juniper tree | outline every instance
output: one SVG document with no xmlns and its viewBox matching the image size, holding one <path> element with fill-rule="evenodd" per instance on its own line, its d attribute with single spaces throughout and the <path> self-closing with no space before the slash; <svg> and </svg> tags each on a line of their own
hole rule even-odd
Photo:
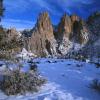
<svg viewBox="0 0 100 100">
<path fill-rule="evenodd" d="M 0 26 L 0 49 L 2 49 L 4 39 L 5 35 L 5 34 L 4 30 L 2 26 Z M 0 0 L 0 23 L 1 21 L 2 16 L 3 18 L 4 9 L 3 4 L 3 0 Z"/>
</svg>

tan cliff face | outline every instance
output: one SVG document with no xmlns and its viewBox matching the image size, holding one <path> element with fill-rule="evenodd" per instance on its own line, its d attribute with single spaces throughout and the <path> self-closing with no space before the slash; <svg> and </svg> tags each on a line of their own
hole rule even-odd
<svg viewBox="0 0 100 100">
<path fill-rule="evenodd" d="M 40 55 L 45 56 L 51 54 L 49 55 L 53 55 L 53 54 L 55 51 L 56 53 L 55 48 L 53 45 L 53 41 L 55 41 L 53 31 L 53 27 L 50 20 L 49 16 L 47 12 L 42 13 L 40 14 L 38 19 L 34 30 L 33 30 L 31 38 L 30 39 L 30 43 L 29 41 L 30 45 L 30 50 L 31 50 L 38 55 Z"/>
<path fill-rule="evenodd" d="M 53 26 L 52 26 L 50 18 L 48 12 L 44 12 L 40 14 L 38 19 L 37 22 L 36 26 L 39 33 L 40 34 L 44 37 L 48 39 L 54 38 L 53 31 Z"/>
<path fill-rule="evenodd" d="M 71 31 L 72 33 L 71 21 L 70 17 L 68 15 L 64 14 L 60 21 L 59 26 L 58 24 L 58 29 L 57 34 L 58 32 L 58 38 L 60 37 L 64 38 L 62 37 L 66 36 L 64 37 L 69 38 Z"/>
</svg>

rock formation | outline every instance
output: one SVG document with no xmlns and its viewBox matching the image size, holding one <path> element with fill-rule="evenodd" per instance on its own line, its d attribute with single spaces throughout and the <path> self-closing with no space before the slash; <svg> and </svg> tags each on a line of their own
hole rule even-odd
<svg viewBox="0 0 100 100">
<path fill-rule="evenodd" d="M 72 25 L 71 21 L 70 16 L 69 16 L 66 14 L 64 14 L 61 19 L 59 25 L 58 23 L 56 34 L 55 32 L 57 42 L 58 44 L 57 50 L 59 54 L 63 54 L 63 55 L 67 53 L 71 46 L 71 44 L 69 40 L 72 30 Z"/>
<path fill-rule="evenodd" d="M 64 55 L 68 53 L 73 47 L 74 45 L 74 48 L 78 48 L 76 46 L 78 43 L 80 46 L 80 47 L 88 42 L 88 30 L 85 22 L 76 15 L 69 16 L 65 14 L 64 14 L 60 21 L 60 23 L 59 23 L 55 32 L 55 36 L 57 40 L 58 44 L 58 48 L 57 49 L 59 53 Z"/>
<path fill-rule="evenodd" d="M 11 50 L 14 48 L 18 48 L 18 47 L 22 49 L 23 47 L 35 54 L 35 55 L 43 57 L 45 56 L 49 56 L 64 55 L 71 53 L 76 52 L 82 51 L 82 54 L 89 55 L 93 54 L 94 50 L 96 55 L 98 55 L 100 50 L 100 13 L 97 12 L 92 15 L 89 17 L 87 22 L 82 19 L 76 15 L 75 14 L 70 16 L 66 14 L 63 15 L 58 25 L 54 26 L 52 25 L 48 12 L 42 12 L 44 13 L 40 13 L 40 14 L 35 25 L 32 29 L 28 30 L 25 30 L 21 32 L 19 32 L 15 29 L 13 28 L 4 30 L 1 26 L 0 31 L 0 32 L 4 34 L 0 34 L 0 49 L 3 50 Z M 95 49 L 95 50 L 93 49 L 94 47 Z M 22 36 L 21 34 L 22 32 Z"/>
<path fill-rule="evenodd" d="M 70 52 L 75 51 L 77 51 L 86 46 L 92 39 L 94 35 L 92 35 L 93 31 L 94 33 L 99 34 L 96 31 L 94 32 L 94 26 L 91 30 L 90 25 L 91 24 L 87 24 L 87 22 L 80 18 L 76 15 L 75 14 L 71 16 L 64 14 L 61 19 L 59 24 L 57 26 L 53 26 L 50 20 L 50 18 L 47 12 L 44 12 L 39 15 L 37 22 L 35 26 L 32 30 L 28 31 L 29 34 L 32 34 L 27 37 L 25 37 L 24 41 L 26 41 L 25 44 L 27 48 L 27 50 L 30 50 L 35 54 L 39 56 L 57 55 L 65 55 Z M 98 28 L 99 26 L 98 24 L 98 26 L 96 25 Z M 97 13 L 96 15 L 98 16 Z M 26 32 L 25 35 L 27 32 L 26 30 Z M 93 22 L 93 19 L 92 20 Z"/>
<path fill-rule="evenodd" d="M 74 38 L 74 41 L 80 44 L 84 44 L 88 42 L 88 29 L 85 22 L 81 19 L 82 20 L 76 21 L 73 23 L 73 34 L 72 38 Z"/>
<path fill-rule="evenodd" d="M 32 31 L 32 35 L 30 39 L 29 40 L 30 50 L 34 52 L 36 55 L 41 56 L 53 55 L 56 54 L 56 50 L 55 43 L 56 43 L 53 32 L 53 27 L 50 20 L 49 16 L 47 12 L 42 13 L 40 14 L 34 29 Z"/>
</svg>

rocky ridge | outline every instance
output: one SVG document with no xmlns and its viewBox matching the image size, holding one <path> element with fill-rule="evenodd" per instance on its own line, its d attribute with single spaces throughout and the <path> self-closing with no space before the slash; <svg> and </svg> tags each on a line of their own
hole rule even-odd
<svg viewBox="0 0 100 100">
<path fill-rule="evenodd" d="M 20 33 L 14 29 L 10 29 L 6 31 L 8 39 L 7 39 L 8 41 L 12 40 L 16 37 L 21 39 L 23 42 L 23 44 L 22 49 L 23 47 L 25 48 L 29 51 L 33 52 L 36 55 L 41 57 L 54 56 L 58 56 L 58 55 L 62 56 L 67 54 L 71 52 L 80 52 L 81 50 L 82 54 L 84 54 L 83 52 L 87 50 L 89 51 L 90 45 L 92 43 L 98 47 L 95 48 L 99 48 L 100 47 L 97 42 L 100 38 L 100 23 L 100 18 L 99 13 L 95 14 L 94 16 L 90 16 L 87 22 L 82 19 L 76 15 L 75 14 L 70 16 L 65 13 L 61 18 L 61 19 L 58 25 L 54 26 L 56 27 L 53 26 L 49 16 L 48 12 L 42 12 L 44 13 L 40 13 L 36 23 L 34 27 L 30 30 L 25 30 L 21 32 L 23 34 L 20 36 L 16 36 Z M 94 17 L 95 15 L 96 17 L 96 18 Z"/>
<path fill-rule="evenodd" d="M 74 43 L 75 41 L 77 46 L 77 44 L 82 45 L 83 45 L 87 43 L 88 41 L 88 29 L 86 29 L 86 25 L 82 23 L 86 23 L 77 16 L 75 15 L 70 16 L 66 14 L 63 15 L 56 29 L 56 31 L 55 31 L 50 19 L 48 12 L 44 12 L 40 14 L 37 20 L 37 22 L 35 26 L 35 27 L 28 33 L 33 34 L 25 40 L 27 40 L 25 43 L 27 44 L 25 48 L 26 48 L 34 53 L 39 56 L 57 55 L 64 55 L 68 53 L 73 47 L 73 43 L 76 44 Z"/>
</svg>

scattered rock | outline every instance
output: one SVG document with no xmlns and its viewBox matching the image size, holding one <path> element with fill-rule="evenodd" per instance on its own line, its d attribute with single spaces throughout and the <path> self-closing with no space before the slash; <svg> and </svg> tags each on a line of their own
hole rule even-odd
<svg viewBox="0 0 100 100">
<path fill-rule="evenodd" d="M 83 67 L 83 65 L 81 64 L 76 64 L 77 67 Z"/>
<path fill-rule="evenodd" d="M 70 66 L 72 64 L 66 64 Z"/>
</svg>

